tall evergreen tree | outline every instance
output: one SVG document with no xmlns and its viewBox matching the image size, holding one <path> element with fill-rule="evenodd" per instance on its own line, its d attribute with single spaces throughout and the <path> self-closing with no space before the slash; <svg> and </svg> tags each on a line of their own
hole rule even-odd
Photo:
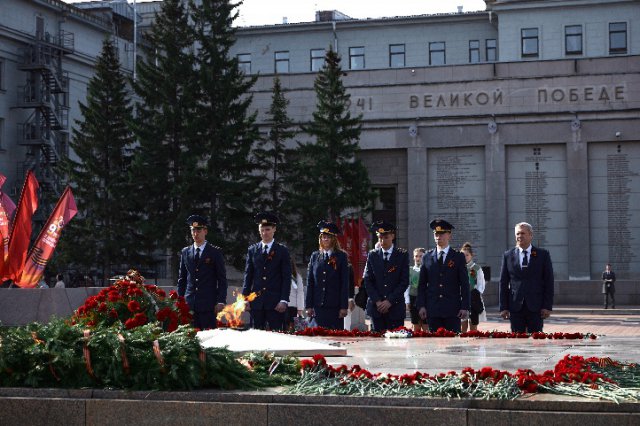
<svg viewBox="0 0 640 426">
<path fill-rule="evenodd" d="M 325 218 L 334 219 L 347 209 L 358 210 L 369 208 L 374 196 L 366 168 L 356 156 L 359 151 L 359 141 L 361 130 L 361 116 L 352 117 L 349 110 L 350 96 L 343 85 L 340 58 L 336 52 L 329 48 L 325 57 L 325 62 L 314 83 L 314 87 L 317 97 L 317 108 L 313 115 L 313 120 L 302 129 L 315 140 L 299 145 L 296 177 L 294 184 L 295 209 L 300 213 L 301 224 L 312 223 Z M 301 236 L 305 242 L 305 252 L 317 244 L 315 234 L 306 233 Z"/>
<path fill-rule="evenodd" d="M 263 190 L 260 199 L 261 204 L 267 209 L 278 215 L 283 223 L 287 224 L 284 228 L 290 232 L 279 232 L 279 238 L 289 239 L 287 234 L 293 231 L 290 227 L 293 212 L 289 202 L 293 169 L 294 149 L 288 148 L 286 143 L 295 137 L 296 133 L 293 129 L 294 124 L 286 113 L 289 102 L 286 98 L 282 89 L 280 78 L 276 76 L 273 81 L 272 101 L 268 113 L 268 119 L 269 131 L 266 140 L 261 141 L 255 153 L 260 169 L 263 174 L 262 186 Z"/>
<path fill-rule="evenodd" d="M 201 94 L 196 113 L 198 130 L 201 141 L 206 150 L 206 170 L 199 185 L 198 205 L 206 207 L 211 220 L 208 239 L 213 242 L 222 245 L 224 250 L 233 257 L 235 266 L 242 266 L 248 241 L 255 238 L 255 228 L 252 224 L 253 213 L 259 207 L 255 205 L 256 195 L 259 190 L 259 178 L 254 172 L 255 164 L 252 153 L 254 143 L 259 137 L 255 123 L 256 113 L 248 112 L 253 98 L 247 94 L 257 78 L 246 76 L 239 70 L 237 58 L 229 56 L 229 51 L 235 41 L 232 23 L 237 17 L 236 5 L 227 0 L 200 0 L 192 3 L 197 50 L 196 58 Z"/>
<path fill-rule="evenodd" d="M 116 50 L 111 39 L 106 38 L 101 53 L 97 60 L 95 76 L 88 82 L 86 104 L 79 103 L 82 119 L 77 120 L 70 145 L 77 158 L 71 156 L 62 163 L 62 167 L 73 189 L 79 212 L 65 231 L 65 237 L 61 243 L 66 263 L 87 269 L 96 267 L 104 279 L 130 265 L 136 265 L 144 260 L 138 249 L 138 236 L 132 216 L 133 208 L 131 201 L 134 196 L 128 175 L 130 152 L 134 139 L 129 129 L 132 116 L 132 109 L 125 76 L 121 70 Z"/>
<path fill-rule="evenodd" d="M 141 242 L 148 252 L 158 249 L 168 249 L 172 254 L 172 272 L 177 270 L 178 252 L 186 243 L 187 229 L 184 221 L 193 211 L 199 183 L 204 170 L 201 161 L 204 157 L 205 147 L 196 131 L 195 118 L 195 106 L 199 89 L 194 62 L 193 48 L 194 38 L 192 29 L 189 25 L 189 10 L 182 0 L 165 0 L 147 37 L 148 45 L 143 59 L 137 64 L 137 80 L 132 84 L 140 102 L 136 103 L 136 119 L 133 126 L 138 142 L 132 173 L 138 194 L 145 194 L 136 198 L 139 204 L 138 226 L 145 238 Z"/>
</svg>

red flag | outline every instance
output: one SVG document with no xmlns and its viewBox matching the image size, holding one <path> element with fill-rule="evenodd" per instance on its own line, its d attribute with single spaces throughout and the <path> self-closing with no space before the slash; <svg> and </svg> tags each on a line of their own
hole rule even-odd
<svg viewBox="0 0 640 426">
<path fill-rule="evenodd" d="M 22 189 L 16 212 L 11 229 L 8 250 L 9 253 L 2 272 L 2 281 L 9 279 L 15 281 L 19 278 L 25 263 L 30 242 L 32 227 L 32 217 L 38 205 L 37 195 L 38 183 L 32 171 L 29 171 Z"/>
<path fill-rule="evenodd" d="M 345 230 L 341 221 L 340 217 L 336 217 L 335 223 L 340 231 L 341 229 L 341 234 L 337 236 L 336 237 L 342 249 L 344 250 L 346 245 L 346 237 Z"/>
<path fill-rule="evenodd" d="M 77 213 L 77 207 L 72 193 L 70 187 L 67 187 L 63 193 L 45 225 L 42 229 L 34 245 L 30 251 L 20 278 L 16 283 L 19 287 L 35 287 L 42 277 L 46 265 L 50 259 L 56 247 L 63 229 L 66 225 Z"/>
<path fill-rule="evenodd" d="M 0 271 L 2 271 L 6 260 L 8 256 L 9 232 L 11 217 L 16 207 L 12 200 L 4 192 L 0 190 L 0 235 L 1 242 L 0 255 Z M 0 173 L 0 189 L 1 189 L 6 179 L 6 177 Z"/>
<path fill-rule="evenodd" d="M 353 264 L 356 280 L 356 285 L 360 287 L 368 253 L 368 242 L 370 238 L 369 232 L 360 216 L 358 220 L 356 232 L 353 234 L 357 236 L 358 245 L 356 250 L 357 256 L 357 261 Z M 355 221 L 353 226 L 356 227 Z"/>
<path fill-rule="evenodd" d="M 353 242 L 351 232 L 352 232 L 351 219 L 345 218 L 342 230 L 343 234 L 344 242 L 342 246 L 347 255 L 349 262 L 353 264 L 352 260 L 353 246 Z"/>
</svg>

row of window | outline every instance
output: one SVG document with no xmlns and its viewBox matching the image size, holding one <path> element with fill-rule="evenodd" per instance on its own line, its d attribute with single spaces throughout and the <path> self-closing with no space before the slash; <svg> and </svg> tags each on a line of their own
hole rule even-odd
<svg viewBox="0 0 640 426">
<path fill-rule="evenodd" d="M 406 66 L 406 51 L 405 44 L 391 44 L 389 47 L 389 68 L 401 68 Z M 431 42 L 429 45 L 429 65 L 446 65 L 445 42 Z M 365 69 L 365 47 L 349 47 L 349 70 Z M 289 51 L 278 51 L 274 53 L 274 72 L 279 74 L 289 73 Z M 323 65 L 326 51 L 323 49 L 310 49 L 310 71 L 315 72 L 319 71 Z M 497 40 L 488 38 L 485 42 L 485 56 L 487 62 L 492 62 L 497 60 Z M 478 63 L 481 61 L 480 56 L 480 40 L 469 40 L 469 63 Z M 245 74 L 251 74 L 251 54 L 245 53 L 237 55 L 239 67 Z"/>
<path fill-rule="evenodd" d="M 627 26 L 626 22 L 609 23 L 609 54 L 627 54 Z M 565 47 L 565 55 L 583 55 L 583 29 L 582 25 L 570 25 L 565 27 L 564 35 Z M 521 31 L 521 55 L 523 58 L 534 57 L 539 57 L 539 28 L 523 28 Z"/>
<path fill-rule="evenodd" d="M 609 54 L 627 54 L 627 24 L 623 22 L 609 23 Z M 564 41 L 566 55 L 583 55 L 583 25 L 570 25 L 565 27 Z M 526 58 L 535 58 L 539 56 L 539 28 L 522 28 L 521 33 L 521 57 Z M 401 68 L 406 66 L 406 51 L 405 44 L 390 44 L 389 49 L 389 68 Z M 429 65 L 446 65 L 446 55 L 445 42 L 429 42 Z M 349 47 L 349 70 L 365 69 L 365 46 Z M 289 51 L 276 51 L 274 55 L 274 72 L 279 74 L 290 73 L 290 55 Z M 320 70 L 324 62 L 325 49 L 310 49 L 310 72 L 316 72 Z M 470 40 L 468 48 L 468 63 L 481 63 L 481 40 Z M 497 39 L 485 39 L 485 62 L 492 62 L 497 61 Z M 251 53 L 237 54 L 240 69 L 246 74 L 251 74 Z"/>
</svg>

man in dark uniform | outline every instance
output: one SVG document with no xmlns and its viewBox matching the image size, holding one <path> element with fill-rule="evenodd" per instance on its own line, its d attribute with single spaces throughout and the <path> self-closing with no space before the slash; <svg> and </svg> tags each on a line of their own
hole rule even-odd
<svg viewBox="0 0 640 426">
<path fill-rule="evenodd" d="M 203 329 L 215 328 L 217 323 L 216 316 L 225 306 L 227 293 L 227 283 L 226 272 L 223 255 L 220 249 L 208 243 L 205 239 L 208 231 L 206 218 L 198 215 L 191 215 L 187 220 L 194 243 L 182 249 L 178 277 L 178 295 L 185 297 L 187 303 L 193 312 L 193 325 L 198 328 Z"/>
<path fill-rule="evenodd" d="M 548 251 L 532 246 L 533 230 L 531 225 L 525 222 L 515 225 L 516 247 L 506 251 L 503 256 L 500 280 L 499 307 L 502 318 L 510 318 L 512 332 L 539 332 L 543 331 L 543 320 L 551 316 L 554 292 L 554 277 L 551 259 Z"/>
<path fill-rule="evenodd" d="M 250 311 L 253 327 L 259 329 L 265 329 L 268 323 L 270 330 L 282 330 L 284 326 L 285 316 L 289 301 L 292 277 L 290 255 L 288 249 L 274 240 L 274 236 L 279 219 L 274 214 L 262 212 L 255 215 L 255 221 L 258 225 L 261 241 L 250 246 L 246 258 L 242 293 L 245 297 L 255 292 L 257 296 L 246 308 Z"/>
<path fill-rule="evenodd" d="M 433 231 L 434 238 L 437 247 L 429 251 L 423 255 L 419 278 L 417 302 L 420 317 L 427 322 L 431 332 L 435 332 L 441 327 L 451 331 L 459 333 L 461 329 L 461 319 L 466 319 L 470 308 L 470 295 L 468 274 L 464 254 L 450 247 L 449 243 L 454 226 L 442 219 L 437 219 L 430 222 L 430 227 Z"/>
<path fill-rule="evenodd" d="M 602 275 L 603 285 L 602 292 L 604 295 L 604 308 L 608 310 L 609 296 L 611 299 L 612 309 L 615 309 L 615 284 L 616 278 L 615 273 L 611 270 L 611 266 L 608 262 L 605 267 L 605 270 Z"/>
<path fill-rule="evenodd" d="M 371 232 L 376 232 L 381 247 L 370 251 L 367 258 L 363 281 L 368 296 L 366 311 L 372 320 L 373 330 L 380 331 L 394 329 L 404 325 L 405 311 L 404 293 L 409 284 L 409 265 L 407 250 L 395 247 L 395 226 L 382 220 L 371 224 Z"/>
</svg>

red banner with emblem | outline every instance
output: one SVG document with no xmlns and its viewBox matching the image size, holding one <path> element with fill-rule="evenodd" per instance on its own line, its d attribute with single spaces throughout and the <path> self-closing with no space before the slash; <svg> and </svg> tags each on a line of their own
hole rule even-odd
<svg viewBox="0 0 640 426">
<path fill-rule="evenodd" d="M 11 228 L 8 249 L 8 257 L 2 272 L 2 281 L 10 279 L 16 281 L 19 277 L 26 261 L 32 230 L 32 216 L 38 206 L 37 191 L 39 185 L 32 171 L 29 171 L 25 180 L 14 219 Z"/>
<path fill-rule="evenodd" d="M 68 186 L 63 193 L 45 225 L 42 229 L 34 245 L 30 251 L 20 278 L 16 283 L 19 287 L 35 287 L 43 276 L 44 270 L 54 251 L 59 241 L 60 235 L 65 226 L 77 214 L 77 207 L 71 190 Z"/>
<path fill-rule="evenodd" d="M 5 262 L 8 257 L 9 233 L 11 217 L 16 207 L 14 203 L 4 191 L 2 191 L 2 187 L 6 180 L 4 175 L 0 174 L 0 236 L 1 240 L 0 259 L 0 271 L 3 270 Z"/>
</svg>

